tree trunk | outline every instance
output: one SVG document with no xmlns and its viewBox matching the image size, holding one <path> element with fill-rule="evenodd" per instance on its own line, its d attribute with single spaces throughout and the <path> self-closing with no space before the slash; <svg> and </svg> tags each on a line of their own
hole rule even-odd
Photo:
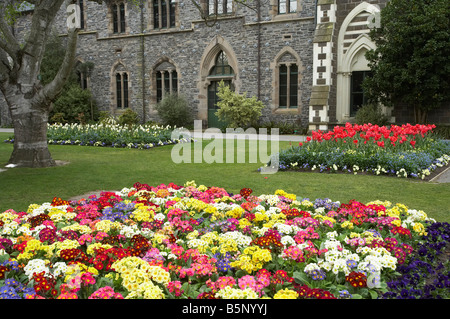
<svg viewBox="0 0 450 319">
<path fill-rule="evenodd" d="M 427 111 L 422 109 L 418 106 L 414 106 L 414 116 L 415 124 L 427 124 L 427 117 L 428 113 Z"/>
<path fill-rule="evenodd" d="M 14 126 L 14 148 L 8 163 L 23 167 L 45 167 L 56 166 L 55 162 L 52 158 L 48 148 L 47 139 L 48 111 L 43 108 L 37 109 L 31 105 L 31 101 L 26 99 L 21 99 L 21 103 L 19 108 L 11 107 L 12 119 Z"/>
</svg>

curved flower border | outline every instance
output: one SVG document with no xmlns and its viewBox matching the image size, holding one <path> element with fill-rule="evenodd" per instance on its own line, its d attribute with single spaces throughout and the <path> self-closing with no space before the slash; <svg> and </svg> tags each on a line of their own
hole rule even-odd
<svg viewBox="0 0 450 319">
<path fill-rule="evenodd" d="M 449 246 L 450 227 L 428 217 L 425 212 L 409 208 L 402 204 L 378 201 L 364 204 L 354 200 L 347 203 L 334 202 L 329 199 L 308 200 L 278 189 L 272 194 L 255 196 L 250 188 L 243 188 L 239 194 L 232 194 L 222 188 L 198 185 L 193 180 L 182 186 L 174 184 L 153 186 L 137 183 L 118 192 L 107 192 L 74 202 L 55 197 L 51 203 L 31 204 L 26 212 L 6 211 L 0 214 L 0 299 L 159 299 L 166 298 L 187 299 L 338 299 L 361 298 L 448 298 L 449 264 L 439 257 Z M 423 278 L 430 273 L 434 280 L 423 286 Z M 425 294 L 416 293 L 424 287 Z"/>
</svg>

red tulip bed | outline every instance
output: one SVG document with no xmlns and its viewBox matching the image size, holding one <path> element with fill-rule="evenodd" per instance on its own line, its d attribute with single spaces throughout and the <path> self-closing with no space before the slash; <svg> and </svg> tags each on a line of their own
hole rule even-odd
<svg viewBox="0 0 450 319">
<path fill-rule="evenodd" d="M 0 214 L 0 298 L 7 299 L 345 299 L 449 298 L 449 266 L 445 256 L 450 234 L 449 224 L 436 222 L 421 211 L 401 204 L 378 201 L 367 203 L 355 201 L 341 203 L 326 199 L 309 200 L 278 189 L 273 194 L 255 195 L 250 188 L 243 188 L 239 194 L 231 194 L 222 188 L 197 185 L 192 181 L 182 185 L 150 185 L 137 183 L 118 192 L 106 192 L 77 201 L 68 201 L 55 197 L 51 203 L 31 204 L 26 212 L 6 211 Z"/>
<path fill-rule="evenodd" d="M 447 166 L 450 162 L 450 143 L 440 138 L 433 133 L 434 125 L 413 125 L 409 124 L 401 125 L 381 126 L 369 124 L 362 125 L 347 123 L 342 126 L 336 126 L 328 132 L 314 131 L 307 138 L 306 142 L 300 142 L 298 146 L 293 146 L 280 152 L 279 156 L 280 170 L 294 170 L 339 173 L 387 175 L 405 178 L 413 178 L 426 179 L 440 168 Z"/>
</svg>

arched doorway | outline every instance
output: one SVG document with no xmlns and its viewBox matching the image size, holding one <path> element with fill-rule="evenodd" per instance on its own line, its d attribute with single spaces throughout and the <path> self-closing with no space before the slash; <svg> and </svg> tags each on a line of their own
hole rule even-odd
<svg viewBox="0 0 450 319">
<path fill-rule="evenodd" d="M 210 71 L 208 76 L 208 80 L 210 83 L 208 86 L 208 127 L 212 127 L 223 128 L 226 126 L 226 123 L 222 121 L 217 117 L 216 112 L 218 108 L 217 103 L 219 99 L 217 94 L 219 90 L 219 85 L 222 80 L 227 86 L 229 86 L 234 90 L 232 80 L 234 76 L 234 72 L 233 68 L 229 64 L 228 58 L 225 52 L 221 50 L 217 55 L 215 61 L 214 65 Z"/>
<path fill-rule="evenodd" d="M 239 92 L 241 85 L 241 81 L 239 77 L 239 68 L 235 54 L 230 44 L 220 35 L 216 35 L 205 49 L 200 64 L 200 71 L 198 84 L 199 94 L 199 101 L 197 119 L 203 120 L 203 128 L 210 127 L 220 127 L 217 122 L 217 117 L 214 113 L 218 110 L 214 106 L 217 102 L 217 96 L 218 86 L 221 80 L 228 82 L 235 91 Z"/>
<path fill-rule="evenodd" d="M 338 35 L 338 43 L 337 82 L 336 119 L 341 123 L 354 119 L 357 109 L 366 103 L 366 98 L 361 85 L 365 77 L 370 74 L 370 69 L 367 61 L 365 57 L 365 52 L 376 48 L 369 35 L 370 30 L 368 22 L 371 16 L 375 12 L 379 12 L 379 8 L 366 2 L 362 2 L 351 11 L 344 20 Z"/>
</svg>

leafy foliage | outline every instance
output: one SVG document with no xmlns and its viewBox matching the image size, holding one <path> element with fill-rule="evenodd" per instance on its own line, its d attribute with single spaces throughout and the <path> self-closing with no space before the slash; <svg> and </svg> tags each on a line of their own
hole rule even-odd
<svg viewBox="0 0 450 319">
<path fill-rule="evenodd" d="M 83 122 L 83 119 L 88 120 L 91 113 L 91 105 L 92 95 L 90 90 L 86 90 L 81 88 L 76 84 L 68 87 L 65 90 L 55 102 L 52 114 L 62 114 L 64 120 L 62 122 L 76 123 L 77 122 Z M 94 119 L 98 118 L 98 113 L 97 108 L 94 102 L 92 101 L 93 105 L 92 109 L 94 110 Z M 56 118 L 53 115 L 52 118 Z"/>
<path fill-rule="evenodd" d="M 129 126 L 140 123 L 139 122 L 139 117 L 137 113 L 131 109 L 127 109 L 123 114 L 119 116 L 119 124 L 124 125 L 129 125 Z"/>
<path fill-rule="evenodd" d="M 377 104 L 367 104 L 358 109 L 355 118 L 357 124 L 371 123 L 372 124 L 382 126 L 388 124 L 388 117 L 381 111 L 381 107 Z"/>
<path fill-rule="evenodd" d="M 92 94 L 90 90 L 81 88 L 78 79 L 76 72 L 79 71 L 85 74 L 93 68 L 93 64 L 90 62 L 79 64 L 71 73 L 62 91 L 53 105 L 53 108 L 50 114 L 50 119 L 55 122 L 62 123 L 72 123 L 83 122 L 90 119 L 95 121 L 98 117 L 98 110 L 95 102 L 92 98 Z M 40 78 L 43 85 L 50 83 L 54 78 L 58 72 L 64 58 L 65 52 L 65 48 L 60 38 L 56 34 L 52 34 L 49 39 L 46 45 L 45 53 L 42 60 Z"/>
<path fill-rule="evenodd" d="M 193 121 L 193 115 L 191 110 L 186 99 L 182 95 L 174 94 L 168 94 L 156 105 L 156 109 L 162 121 L 162 124 L 167 125 L 181 127 L 186 127 L 192 125 Z"/>
<path fill-rule="evenodd" d="M 220 119 L 228 123 L 228 127 L 239 128 L 245 128 L 253 125 L 257 122 L 261 115 L 261 111 L 264 107 L 263 103 L 255 97 L 248 98 L 244 95 L 241 95 L 233 91 L 222 81 L 219 86 L 219 91 L 217 94 L 220 99 L 216 104 L 219 108 L 216 114 Z"/>
<path fill-rule="evenodd" d="M 377 46 L 375 50 L 368 51 L 366 55 L 373 75 L 365 81 L 364 86 L 368 92 L 369 98 L 373 101 L 379 101 L 386 105 L 393 105 L 403 102 L 415 108 L 416 121 L 424 122 L 428 111 L 439 106 L 450 99 L 450 83 L 448 75 L 450 71 L 450 32 L 449 26 L 450 14 L 450 2 L 446 0 L 391 0 L 381 12 L 381 28 L 371 30 L 370 36 Z"/>
</svg>

